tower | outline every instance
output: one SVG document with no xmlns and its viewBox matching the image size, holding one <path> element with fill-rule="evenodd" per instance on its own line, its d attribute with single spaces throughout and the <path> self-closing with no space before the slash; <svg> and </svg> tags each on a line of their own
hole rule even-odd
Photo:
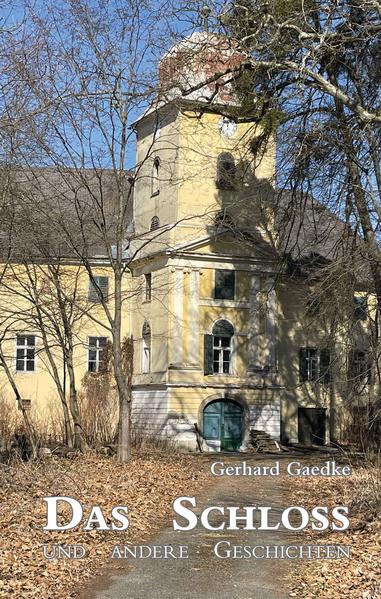
<svg viewBox="0 0 381 599">
<path fill-rule="evenodd" d="M 259 224 L 264 212 L 259 205 L 259 197 L 267 197 L 269 193 L 269 181 L 275 176 L 275 145 L 270 144 L 260 162 L 256 164 L 249 144 L 254 134 L 252 123 L 240 123 L 238 103 L 235 99 L 231 82 L 232 75 L 245 58 L 229 39 L 205 32 L 198 32 L 172 48 L 163 56 L 159 66 L 160 89 L 155 104 L 136 122 L 138 167 L 134 208 L 135 231 L 141 236 L 153 231 L 160 247 L 169 247 L 210 234 L 218 219 L 230 220 L 239 228 L 250 222 Z M 160 248 L 153 244 L 155 251 Z"/>
</svg>

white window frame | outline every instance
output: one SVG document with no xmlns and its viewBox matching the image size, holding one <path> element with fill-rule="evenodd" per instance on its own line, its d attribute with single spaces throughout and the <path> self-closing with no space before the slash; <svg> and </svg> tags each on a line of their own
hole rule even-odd
<svg viewBox="0 0 381 599">
<path fill-rule="evenodd" d="M 232 360 L 232 337 L 222 336 L 213 335 L 213 373 L 218 375 L 219 374 L 226 375 L 231 374 L 232 366 L 231 362 Z M 224 372 L 223 367 L 224 362 L 223 356 L 224 351 L 229 351 L 229 358 L 228 365 L 229 363 L 229 368 L 228 372 Z M 214 369 L 214 366 L 216 361 L 214 358 L 215 351 L 219 352 L 218 353 L 218 369 L 217 373 Z M 221 338 L 229 338 L 229 346 L 221 346 Z M 219 345 L 216 344 L 216 339 L 220 340 L 219 341 Z"/>
<path fill-rule="evenodd" d="M 320 352 L 319 348 L 311 346 L 306 346 L 302 349 L 308 350 L 308 357 L 306 357 L 307 369 L 306 367 L 307 377 L 304 382 L 315 382 L 319 380 L 320 372 Z M 312 365 L 314 361 L 315 363 L 316 376 L 313 376 L 313 367 Z M 313 355 L 310 354 L 313 352 Z"/>
<path fill-rule="evenodd" d="M 103 351 L 108 341 L 108 337 L 92 335 L 88 337 L 87 344 L 88 348 L 87 359 L 87 372 L 94 374 L 98 373 L 100 364 L 101 363 L 100 356 L 101 351 Z M 90 363 L 90 351 L 95 351 L 96 355 L 95 360 L 91 360 L 91 363 L 95 363 L 96 369 L 91 371 L 89 367 Z M 90 338 L 97 339 L 96 346 L 90 345 Z M 102 346 L 98 344 L 100 339 L 106 339 L 105 345 Z"/>
<path fill-rule="evenodd" d="M 15 373 L 21 373 L 25 374 L 32 373 L 36 372 L 37 364 L 37 335 L 34 333 L 28 333 L 20 332 L 16 333 L 15 344 L 16 349 L 15 354 Z M 33 361 L 34 365 L 33 370 L 27 370 L 26 367 L 28 361 L 27 356 L 27 349 L 33 349 L 34 351 Z M 34 337 L 34 345 L 30 347 L 27 343 L 22 345 L 18 345 L 18 337 L 23 337 L 27 338 L 32 336 Z M 21 370 L 17 368 L 18 357 L 17 356 L 19 348 L 24 350 L 24 355 L 22 359 L 25 367 Z"/>
<path fill-rule="evenodd" d="M 149 338 L 150 342 L 148 345 L 147 341 L 147 337 L 145 336 L 142 337 L 142 374 L 146 374 L 151 372 L 151 347 L 152 343 L 151 340 L 152 338 L 150 334 Z"/>
</svg>

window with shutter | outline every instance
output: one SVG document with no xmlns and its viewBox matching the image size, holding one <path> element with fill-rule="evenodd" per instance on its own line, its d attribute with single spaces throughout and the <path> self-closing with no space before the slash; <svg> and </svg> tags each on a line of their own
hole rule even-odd
<svg viewBox="0 0 381 599">
<path fill-rule="evenodd" d="M 108 302 L 109 288 L 109 277 L 103 276 L 94 276 L 94 282 L 91 280 L 89 280 L 89 291 L 88 298 L 90 302 L 95 303 L 101 303 L 103 299 L 103 301 Z"/>
<path fill-rule="evenodd" d="M 230 322 L 224 320 L 220 320 L 215 323 L 212 331 L 212 335 L 204 335 L 204 372 L 206 375 L 215 374 L 231 374 L 232 340 L 234 333 L 234 329 Z"/>
<path fill-rule="evenodd" d="M 330 383 L 331 377 L 331 358 L 329 349 L 325 348 L 320 350 L 319 371 L 319 377 L 320 381 L 326 384 Z"/>
<path fill-rule="evenodd" d="M 204 337 L 204 374 L 209 375 L 213 374 L 213 335 L 206 334 Z"/>
<path fill-rule="evenodd" d="M 348 360 L 348 379 L 351 381 L 364 384 L 369 380 L 371 368 L 367 353 L 365 351 L 357 349 L 349 351 Z"/>
<path fill-rule="evenodd" d="M 300 382 L 304 382 L 308 380 L 308 369 L 307 352 L 307 348 L 300 348 L 299 353 L 299 378 Z"/>
</svg>

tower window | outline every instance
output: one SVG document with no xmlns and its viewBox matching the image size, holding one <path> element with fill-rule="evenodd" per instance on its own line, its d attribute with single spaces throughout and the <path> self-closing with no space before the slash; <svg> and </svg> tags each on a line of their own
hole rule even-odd
<svg viewBox="0 0 381 599">
<path fill-rule="evenodd" d="M 230 190 L 234 189 L 236 177 L 236 166 L 234 158 L 231 153 L 224 152 L 219 155 L 217 161 L 217 177 L 216 184 L 219 189 L 226 190 Z"/>
<path fill-rule="evenodd" d="M 150 300 L 151 302 L 152 292 L 152 274 L 150 273 L 144 275 L 145 277 L 145 301 L 149 302 Z"/>
<path fill-rule="evenodd" d="M 156 216 L 154 216 L 151 220 L 150 230 L 152 231 L 158 229 L 160 226 L 160 222 L 158 217 Z"/>
<path fill-rule="evenodd" d="M 151 329 L 149 323 L 145 321 L 142 328 L 142 373 L 149 373 L 151 369 Z"/>
<path fill-rule="evenodd" d="M 153 164 L 151 180 L 151 194 L 152 196 L 157 195 L 160 193 L 160 159 L 159 157 L 155 157 Z"/>
</svg>

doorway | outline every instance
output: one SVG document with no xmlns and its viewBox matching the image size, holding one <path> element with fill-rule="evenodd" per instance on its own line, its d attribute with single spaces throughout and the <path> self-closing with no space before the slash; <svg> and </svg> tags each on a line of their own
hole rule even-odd
<svg viewBox="0 0 381 599">
<path fill-rule="evenodd" d="M 242 444 L 244 431 L 244 427 L 243 408 L 237 403 L 231 400 L 218 400 L 210 402 L 204 409 L 203 414 L 203 436 L 208 445 L 218 450 L 225 451 L 237 451 Z"/>
<path fill-rule="evenodd" d="M 298 442 L 306 446 L 317 445 L 325 445 L 326 427 L 326 410 L 323 408 L 298 408 Z"/>
</svg>

